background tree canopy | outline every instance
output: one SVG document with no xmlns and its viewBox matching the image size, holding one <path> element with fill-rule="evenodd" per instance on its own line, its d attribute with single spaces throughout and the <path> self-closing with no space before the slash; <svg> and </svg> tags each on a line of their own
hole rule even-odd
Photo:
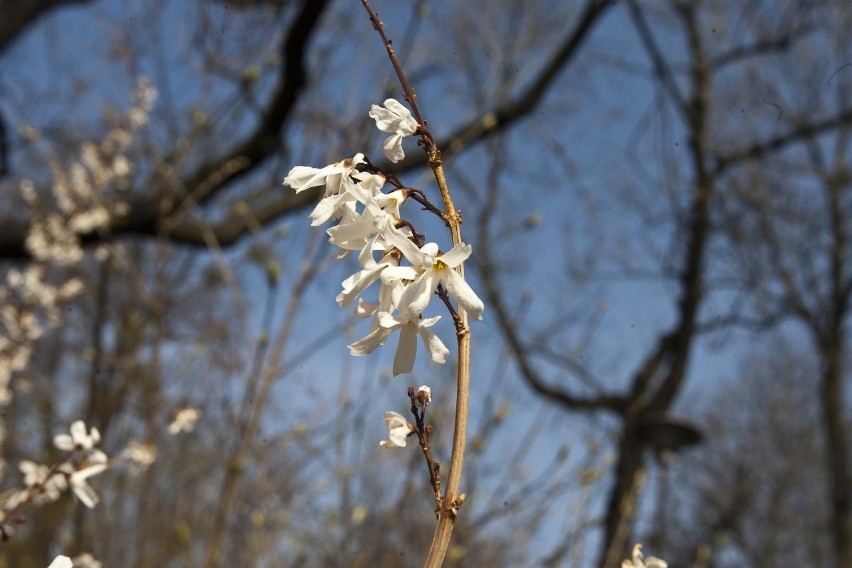
<svg viewBox="0 0 852 568">
<path fill-rule="evenodd" d="M 691 0 L 375 2 L 438 142 L 473 251 L 468 278 L 486 303 L 485 320 L 474 324 L 470 454 L 462 487 L 467 494 L 446 566 L 618 566 L 635 541 L 673 566 L 852 566 L 852 487 L 849 330 L 852 288 L 852 6 L 840 0 L 791 2 Z M 405 161 L 386 164 L 368 109 L 389 97 L 403 99 L 382 46 L 359 2 L 314 0 L 0 1 L 0 386 L 3 408 L 3 490 L 21 483 L 20 460 L 50 464 L 60 456 L 50 440 L 78 418 L 102 431 L 104 451 L 117 456 L 133 441 L 157 450 L 150 468 L 119 467 L 91 480 L 102 501 L 91 511 L 70 496 L 29 510 L 0 550 L 0 567 L 44 568 L 57 553 L 91 552 L 107 566 L 420 566 L 435 523 L 428 473 L 415 449 L 380 451 L 383 412 L 408 408 L 407 386 L 433 386 L 436 458 L 449 460 L 454 373 L 419 359 L 411 376 L 390 378 L 391 352 L 352 359 L 344 346 L 364 335 L 365 327 L 333 301 L 355 260 L 336 260 L 323 230 L 306 221 L 320 190 L 295 193 L 281 182 L 294 165 L 320 166 L 360 152 L 410 185 L 434 193 L 421 149 L 407 142 Z M 168 425 L 187 406 L 202 412 L 193 432 L 170 435 Z M 451 338 L 452 324 L 442 320 L 435 332 Z"/>
</svg>

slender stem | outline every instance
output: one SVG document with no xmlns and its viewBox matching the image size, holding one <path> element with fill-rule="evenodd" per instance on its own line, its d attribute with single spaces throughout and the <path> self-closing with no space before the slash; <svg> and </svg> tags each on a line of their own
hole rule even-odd
<svg viewBox="0 0 852 568">
<path fill-rule="evenodd" d="M 442 565 L 451 537 L 457 510 L 457 501 L 460 497 L 460 488 L 465 454 L 470 392 L 470 337 L 467 314 L 463 307 L 458 306 L 458 317 L 455 321 L 457 332 L 458 356 L 456 406 L 452 451 L 448 471 L 448 478 L 443 504 L 438 513 L 438 522 L 424 568 L 438 568 Z M 445 219 L 450 228 L 454 245 L 461 243 L 461 218 L 453 204 L 441 164 L 439 151 L 433 148 L 429 158 L 429 164 L 433 171 L 444 201 L 446 211 Z M 463 265 L 459 265 L 457 271 L 464 277 Z"/>
<path fill-rule="evenodd" d="M 456 404 L 452 450 L 445 494 L 438 512 L 438 521 L 424 568 L 439 568 L 443 563 L 459 508 L 464 499 L 460 489 L 465 454 L 470 392 L 470 334 L 467 314 L 460 305 L 454 321 L 457 335 L 458 356 Z M 407 79 L 390 41 L 385 34 L 382 21 L 372 9 L 368 0 L 361 0 L 375 29 L 379 33 L 403 90 L 404 96 L 420 126 L 418 130 L 427 154 L 427 159 L 438 186 L 444 206 L 443 218 L 450 230 L 454 247 L 462 242 L 461 229 L 461 216 L 453 203 L 441 160 L 441 154 L 427 128 L 416 101 L 416 94 Z M 464 274 L 463 263 L 455 269 L 463 278 Z"/>
</svg>

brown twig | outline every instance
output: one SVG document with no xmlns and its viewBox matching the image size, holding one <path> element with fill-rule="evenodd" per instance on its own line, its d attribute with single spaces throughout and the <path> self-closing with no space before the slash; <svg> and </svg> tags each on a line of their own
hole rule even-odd
<svg viewBox="0 0 852 568">
<path fill-rule="evenodd" d="M 408 395 L 411 401 L 411 411 L 415 418 L 416 429 L 416 433 L 428 467 L 436 505 L 436 511 L 440 511 L 443 500 L 441 492 L 440 469 L 440 464 L 435 460 L 431 450 L 430 437 L 433 431 L 433 427 L 426 423 L 426 408 L 430 402 L 424 393 L 415 391 L 414 387 L 408 387 Z"/>
</svg>

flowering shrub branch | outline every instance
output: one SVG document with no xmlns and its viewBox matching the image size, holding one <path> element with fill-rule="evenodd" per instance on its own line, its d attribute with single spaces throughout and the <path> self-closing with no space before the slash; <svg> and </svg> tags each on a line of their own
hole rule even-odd
<svg viewBox="0 0 852 568">
<path fill-rule="evenodd" d="M 129 179 L 135 168 L 127 153 L 138 131 L 145 126 L 157 93 L 146 77 L 139 77 L 131 109 L 113 119 L 113 127 L 99 143 L 83 143 L 78 157 L 65 164 L 55 157 L 49 160 L 52 182 L 48 189 L 40 190 L 28 179 L 19 185 L 23 200 L 32 210 L 32 223 L 27 232 L 26 250 L 34 261 L 24 268 L 9 268 L 0 280 L 0 410 L 12 402 L 16 381 L 26 382 L 37 343 L 51 331 L 63 324 L 64 304 L 83 293 L 84 283 L 78 276 L 85 260 L 84 237 L 93 232 L 108 231 L 111 222 L 128 214 Z M 68 490 L 86 507 L 94 509 L 100 498 L 89 480 L 112 468 L 128 464 L 132 471 L 147 468 L 156 460 L 156 448 L 152 442 L 131 441 L 118 455 L 110 457 L 99 448 L 102 433 L 79 420 L 71 424 L 70 431 L 53 437 L 53 447 L 66 455 L 49 465 L 25 459 L 18 463 L 21 482 L 0 494 L 0 540 L 9 540 L 17 526 L 26 522 L 26 514 L 31 508 L 58 501 Z M 190 431 L 201 414 L 190 406 L 177 411 L 168 430 L 171 435 Z M 89 554 L 82 554 L 72 559 L 59 555 L 50 566 L 54 568 L 86 567 L 99 568 L 101 564 Z M 94 257 L 101 262 L 116 254 L 117 245 L 101 244 Z M 0 455 L 0 480 L 4 472 L 4 462 Z M 6 431 L 0 426 L 0 444 Z"/>
<path fill-rule="evenodd" d="M 84 422 L 78 420 L 71 425 L 70 434 L 60 434 L 54 437 L 53 444 L 55 448 L 67 454 L 67 458 L 50 466 L 24 460 L 19 463 L 19 469 L 23 475 L 23 486 L 7 491 L 0 496 L 0 538 L 5 541 L 12 535 L 14 525 L 25 522 L 24 512 L 28 507 L 57 501 L 68 488 L 87 508 L 94 508 L 99 502 L 99 496 L 88 483 L 88 479 L 121 464 L 128 463 L 145 468 L 155 460 L 153 447 L 132 442 L 119 457 L 111 459 L 98 446 L 101 436 L 97 428 L 87 429 Z"/>
<path fill-rule="evenodd" d="M 433 205 L 422 190 L 405 186 L 399 179 L 382 171 L 361 153 L 321 168 L 295 166 L 283 182 L 298 193 L 314 187 L 324 187 L 323 196 L 309 216 L 313 227 L 333 220 L 338 223 L 327 230 L 330 242 L 339 248 L 339 259 L 357 251 L 360 269 L 344 280 L 337 301 L 342 308 L 355 303 L 355 315 L 371 319 L 368 334 L 349 346 L 350 354 L 360 356 L 371 353 L 398 331 L 399 337 L 393 368 L 394 376 L 412 371 L 419 337 L 433 364 L 445 364 L 449 349 L 431 329 L 441 316 L 423 317 L 432 297 L 437 295 L 449 311 L 456 331 L 458 351 L 456 405 L 452 451 L 445 494 L 441 492 L 440 466 L 433 456 L 429 438 L 434 428 L 425 421 L 426 409 L 431 400 L 431 390 L 425 386 L 408 392 L 415 421 L 413 425 L 397 412 L 386 412 L 384 420 L 389 430 L 388 438 L 380 443 L 383 447 L 404 447 L 409 436 L 417 436 L 427 464 L 437 509 L 438 524 L 425 566 L 436 567 L 443 563 L 455 519 L 465 495 L 459 492 L 465 452 L 470 382 L 470 335 L 468 313 L 480 320 L 485 306 L 464 278 L 464 262 L 472 253 L 472 247 L 462 241 L 461 217 L 452 200 L 438 149 L 417 104 L 415 91 L 410 86 L 379 18 L 366 0 L 363 4 L 388 53 L 410 109 L 392 97 L 370 108 L 369 114 L 379 130 L 388 134 L 382 145 L 386 158 L 395 164 L 404 158 L 403 142 L 406 137 L 417 135 L 439 188 L 443 209 Z M 436 243 L 427 241 L 412 222 L 401 217 L 400 208 L 409 197 L 443 220 L 451 234 L 453 248 L 443 253 Z M 377 302 L 366 301 L 360 296 L 377 281 L 379 285 Z M 382 191 L 388 182 L 394 189 L 387 193 Z"/>
</svg>

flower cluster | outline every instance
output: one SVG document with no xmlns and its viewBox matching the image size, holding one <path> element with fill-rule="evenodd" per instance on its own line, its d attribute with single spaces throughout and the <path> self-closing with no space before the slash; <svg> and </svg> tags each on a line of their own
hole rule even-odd
<svg viewBox="0 0 852 568">
<path fill-rule="evenodd" d="M 23 475 L 23 487 L 4 493 L 0 499 L 0 533 L 6 536 L 11 532 L 11 527 L 19 517 L 22 509 L 31 504 L 37 505 L 56 501 L 69 488 L 80 501 L 89 508 L 94 507 L 98 501 L 98 495 L 88 483 L 88 479 L 110 468 L 107 455 L 96 446 L 100 441 L 100 432 L 95 428 L 87 429 L 83 421 L 77 421 L 72 424 L 69 434 L 61 434 L 54 437 L 53 443 L 56 448 L 69 454 L 67 459 L 51 467 L 28 460 L 24 460 L 19 463 L 19 469 Z"/>
<path fill-rule="evenodd" d="M 84 291 L 83 282 L 73 274 L 85 254 L 80 236 L 107 228 L 113 219 L 126 213 L 129 206 L 120 198 L 126 191 L 133 168 L 127 153 L 137 131 L 146 122 L 156 94 L 148 79 L 142 76 L 138 81 L 133 96 L 133 104 L 125 116 L 116 116 L 114 126 L 99 143 L 84 143 L 77 158 L 66 164 L 52 158 L 49 163 L 53 179 L 50 187 L 39 190 L 33 182 L 24 180 L 20 186 L 22 198 L 32 211 L 31 223 L 25 242 L 26 249 L 34 261 L 21 269 L 11 268 L 0 278 L 0 409 L 11 402 L 13 377 L 24 381 L 36 342 L 50 329 L 58 328 L 62 322 L 62 305 Z M 109 249 L 104 245 L 97 254 L 105 254 Z M 6 432 L 0 427 L 0 445 Z M 0 455 L 0 472 L 3 465 Z M 38 135 L 33 131 L 31 139 Z"/>
<path fill-rule="evenodd" d="M 632 560 L 624 560 L 622 563 L 622 568 L 667 568 L 669 563 L 655 557 L 649 557 L 645 560 L 643 553 L 641 552 L 642 546 L 641 544 L 635 544 L 632 550 Z"/>
<path fill-rule="evenodd" d="M 294 167 L 283 182 L 298 193 L 313 187 L 324 187 L 324 195 L 310 215 L 312 225 L 317 226 L 329 221 L 337 221 L 336 225 L 328 229 L 329 241 L 340 249 L 339 258 L 357 251 L 360 270 L 344 280 L 336 301 L 343 307 L 356 302 L 356 315 L 371 319 L 369 334 L 349 346 L 350 354 L 357 356 L 366 355 L 381 345 L 397 330 L 400 334 L 393 369 L 394 376 L 409 372 L 413 367 L 419 335 L 433 363 L 444 364 L 449 351 L 444 344 L 430 329 L 441 316 L 423 318 L 423 314 L 439 286 L 474 318 L 481 319 L 484 307 L 482 301 L 455 269 L 471 255 L 471 246 L 461 242 L 443 254 L 436 243 L 421 244 L 423 239 L 415 233 L 410 223 L 400 219 L 400 208 L 412 191 L 400 187 L 388 193 L 382 192 L 388 178 L 369 165 L 363 154 L 359 154 L 319 169 L 302 166 Z M 419 127 L 410 113 L 401 103 L 389 98 L 382 108 L 374 104 L 370 114 L 380 130 L 393 133 L 384 142 L 385 155 L 393 162 L 403 158 L 402 139 L 415 133 Z M 359 296 L 376 281 L 379 285 L 378 302 L 368 302 Z"/>
</svg>

